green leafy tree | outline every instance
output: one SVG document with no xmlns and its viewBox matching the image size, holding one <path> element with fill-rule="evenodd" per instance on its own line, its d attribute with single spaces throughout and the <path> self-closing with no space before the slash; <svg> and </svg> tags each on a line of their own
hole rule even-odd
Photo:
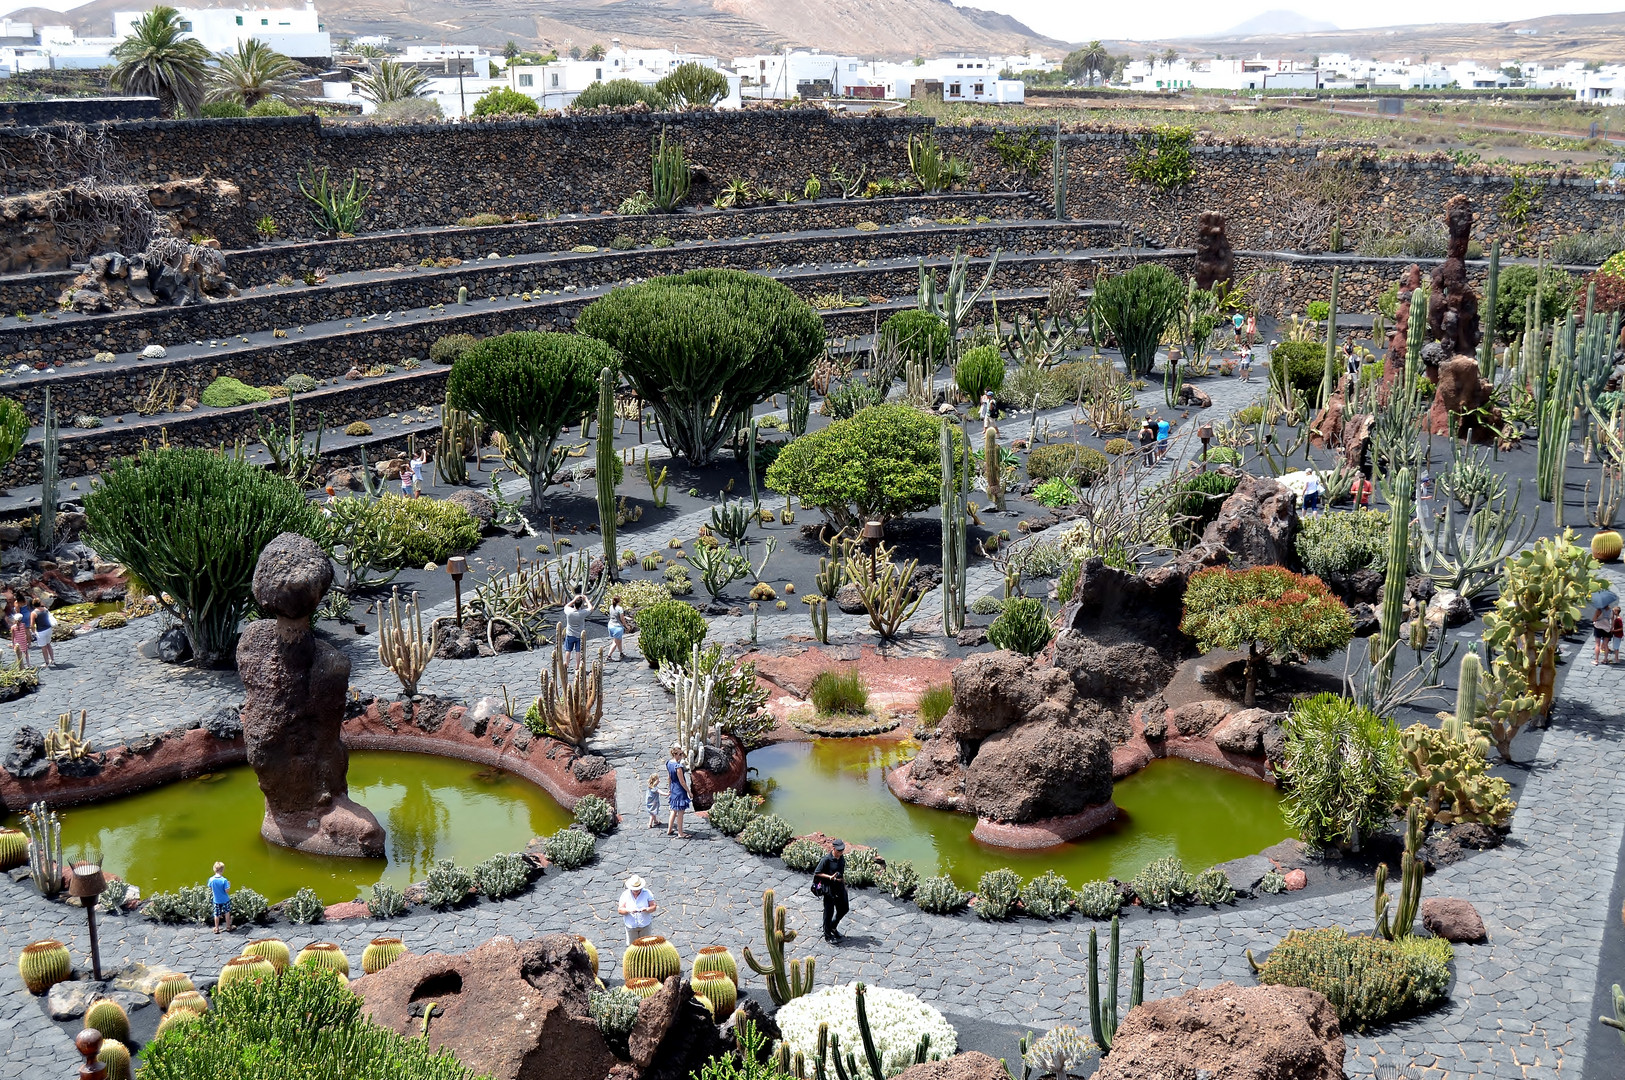
<svg viewBox="0 0 1625 1080">
<path fill-rule="evenodd" d="M 182 110 L 194 114 L 203 102 L 209 74 L 208 65 L 210 54 L 202 43 L 186 36 L 179 12 L 172 7 L 160 5 L 150 10 L 137 21 L 130 36 L 122 40 L 114 49 L 115 64 L 111 76 L 112 86 L 127 93 L 157 97 L 166 116 Z"/>
<path fill-rule="evenodd" d="M 538 111 L 538 105 L 535 99 L 519 91 L 506 87 L 497 87 L 491 89 L 479 98 L 472 110 L 472 115 L 476 117 L 499 115 L 535 115 Z"/>
<path fill-rule="evenodd" d="M 468 348 L 455 362 L 446 387 L 451 407 L 471 412 L 506 439 L 508 452 L 529 480 L 532 506 L 540 508 L 543 492 L 562 463 L 563 455 L 554 448 L 561 430 L 577 422 L 597 404 L 599 374 L 604 367 L 620 368 L 614 349 L 588 336 L 556 333 L 515 332 L 487 339 Z"/>
<path fill-rule="evenodd" d="M 1285 741 L 1282 775 L 1289 785 L 1282 816 L 1314 848 L 1342 845 L 1358 852 L 1364 839 L 1387 827 L 1407 782 L 1397 727 L 1349 699 L 1332 693 L 1296 701 L 1284 727 Z"/>
<path fill-rule="evenodd" d="M 1575 298 L 1576 288 L 1573 276 L 1557 267 L 1546 266 L 1540 273 L 1533 267 L 1515 264 L 1501 266 L 1498 279 L 1496 311 L 1496 332 L 1501 341 L 1511 343 L 1525 333 L 1529 299 L 1536 294 L 1538 282 L 1541 301 L 1537 318 L 1541 326 L 1547 327 L 1568 314 Z"/>
<path fill-rule="evenodd" d="M 229 666 L 241 619 L 251 603 L 252 576 L 261 551 L 277 535 L 291 531 L 319 540 L 326 535 L 319 516 L 292 482 L 248 461 L 201 449 L 167 448 L 115 460 L 85 499 L 88 543 L 103 557 L 122 564 L 132 581 L 156 598 L 178 619 L 201 666 Z"/>
<path fill-rule="evenodd" d="M 874 405 L 789 443 L 769 468 L 765 479 L 770 488 L 798 498 L 806 505 L 815 507 L 839 527 L 872 519 L 884 520 L 936 506 L 941 494 L 940 421 L 904 405 Z M 955 462 L 960 460 L 963 438 L 956 427 L 952 432 Z"/>
<path fill-rule="evenodd" d="M 652 109 L 664 108 L 665 98 L 656 88 L 625 78 L 595 82 L 586 87 L 571 103 L 571 109 L 586 110 L 607 106 L 612 107 L 625 107 L 641 103 L 648 105 Z"/>
<path fill-rule="evenodd" d="M 618 288 L 584 309 L 577 329 L 606 342 L 621 354 L 624 372 L 642 400 L 649 402 L 660 422 L 664 444 L 696 466 L 708 463 L 721 443 L 735 434 L 738 415 L 768 397 L 805 383 L 824 348 L 824 326 L 817 313 L 780 281 L 736 270 L 704 269 Z"/>
<path fill-rule="evenodd" d="M 1131 376 L 1138 377 L 1148 374 L 1154 366 L 1156 350 L 1167 328 L 1178 320 L 1185 308 L 1188 292 L 1176 275 L 1159 263 L 1141 263 L 1125 273 L 1097 279 L 1089 310 L 1091 317 L 1110 331 L 1123 353 L 1126 368 Z"/>
<path fill-rule="evenodd" d="M 430 92 L 427 77 L 415 68 L 405 67 L 393 61 L 384 59 L 356 81 L 357 90 L 361 96 L 378 105 L 428 96 Z"/>
<path fill-rule="evenodd" d="M 1111 59 L 1110 55 L 1100 40 L 1093 40 L 1081 49 L 1075 50 L 1067 55 L 1062 62 L 1062 72 L 1070 79 L 1075 80 L 1082 79 L 1092 86 L 1097 74 L 1105 74 Z"/>
<path fill-rule="evenodd" d="M 248 110 L 266 99 L 281 100 L 298 93 L 296 81 L 304 70 L 299 64 L 257 39 L 240 41 L 235 50 L 221 52 L 215 56 L 216 66 L 209 80 L 209 96 L 211 100 L 239 100 Z"/>
<path fill-rule="evenodd" d="M 1219 648 L 1247 653 L 1245 707 L 1255 706 L 1259 660 L 1288 652 L 1322 660 L 1347 644 L 1353 634 L 1349 611 L 1319 578 L 1295 574 L 1274 565 L 1237 571 L 1219 566 L 1197 572 L 1190 578 L 1184 600 L 1184 615 L 1180 627 L 1204 653 Z"/>
<path fill-rule="evenodd" d="M 671 107 L 679 109 L 694 106 L 711 108 L 728 95 L 728 80 L 720 71 L 695 62 L 687 62 L 679 66 L 655 84 L 656 90 L 664 97 Z"/>
</svg>

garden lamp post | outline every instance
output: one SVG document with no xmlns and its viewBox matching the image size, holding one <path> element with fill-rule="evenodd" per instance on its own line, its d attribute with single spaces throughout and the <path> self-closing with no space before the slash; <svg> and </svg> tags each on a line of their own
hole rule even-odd
<svg viewBox="0 0 1625 1080">
<path fill-rule="evenodd" d="M 1208 462 L 1207 458 L 1209 446 L 1214 434 L 1212 422 L 1204 422 L 1199 427 L 1197 433 L 1202 445 L 1202 471 L 1208 471 Z"/>
<path fill-rule="evenodd" d="M 99 1031 L 93 1028 L 86 1028 L 77 1035 L 75 1041 L 76 1050 L 85 1060 L 78 1073 L 79 1080 L 106 1080 L 110 1068 L 107 1064 L 98 1060 L 98 1055 L 105 1040 Z"/>
<path fill-rule="evenodd" d="M 454 583 L 455 607 L 455 616 L 457 624 L 460 628 L 462 621 L 461 596 L 461 581 L 467 570 L 467 561 L 465 556 L 453 556 L 447 559 L 446 568 Z"/>
<path fill-rule="evenodd" d="M 73 867 L 69 882 L 69 895 L 80 899 L 86 912 L 92 960 L 92 972 L 96 980 L 102 980 L 99 957 L 99 945 L 96 924 L 96 911 L 97 901 L 106 884 L 105 877 L 98 864 L 80 864 Z"/>
<path fill-rule="evenodd" d="M 869 552 L 869 572 L 871 583 L 876 579 L 876 566 L 878 547 L 883 539 L 884 531 L 884 523 L 879 520 L 870 520 L 865 522 L 862 532 L 862 539 Z"/>
</svg>

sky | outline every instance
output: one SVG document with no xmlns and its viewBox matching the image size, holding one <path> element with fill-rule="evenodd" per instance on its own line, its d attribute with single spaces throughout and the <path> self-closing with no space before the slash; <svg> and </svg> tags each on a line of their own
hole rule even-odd
<svg viewBox="0 0 1625 1080">
<path fill-rule="evenodd" d="M 1410 0 L 1365 0 L 1357 5 L 1295 4 L 1290 0 L 1247 0 L 1216 5 L 1207 0 L 1160 0 L 1153 4 L 1093 4 L 1067 0 L 954 0 L 961 5 L 991 9 L 1017 17 L 1038 32 L 1066 41 L 1084 41 L 1095 38 L 1149 39 L 1219 33 L 1269 10 L 1294 10 L 1344 29 L 1430 22 L 1495 22 L 1549 15 L 1604 13 L 1625 10 L 1625 0 L 1436 0 L 1421 6 Z"/>
</svg>

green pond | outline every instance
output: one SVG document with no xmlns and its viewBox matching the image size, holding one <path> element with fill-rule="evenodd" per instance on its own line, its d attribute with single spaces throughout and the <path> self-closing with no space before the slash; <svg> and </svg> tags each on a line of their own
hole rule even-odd
<svg viewBox="0 0 1625 1080">
<path fill-rule="evenodd" d="M 1193 871 L 1255 853 L 1291 835 L 1281 818 L 1279 792 L 1271 785 L 1244 775 L 1175 758 L 1153 760 L 1146 768 L 1116 783 L 1113 798 L 1124 814 L 1113 826 L 1079 841 L 1036 850 L 1001 848 L 982 844 L 970 835 L 976 821 L 969 815 L 920 807 L 897 799 L 884 784 L 883 770 L 913 756 L 914 744 L 852 739 L 824 739 L 780 744 L 751 751 L 749 758 L 757 791 L 766 796 L 766 809 L 780 815 L 800 834 L 816 830 L 877 849 L 889 859 L 910 859 L 922 877 L 946 873 L 963 887 L 974 887 L 983 873 L 1006 865 L 1027 879 L 1053 868 L 1073 885 L 1109 877 L 1128 880 L 1151 860 L 1174 853 Z"/>
<path fill-rule="evenodd" d="M 244 765 L 139 793 L 61 811 L 64 853 L 67 859 L 95 861 L 148 894 L 204 882 L 219 859 L 234 887 L 247 886 L 276 902 L 309 885 L 329 904 L 368 896 L 378 881 L 401 887 L 424 878 L 435 860 L 449 859 L 468 867 L 496 853 L 522 850 L 533 837 L 545 836 L 569 824 L 573 818 L 543 790 L 509 773 L 452 758 L 395 752 L 351 752 L 348 773 L 350 796 L 371 810 L 387 832 L 385 859 L 348 859 L 307 855 L 264 842 L 259 833 L 265 804 L 252 769 Z"/>
</svg>

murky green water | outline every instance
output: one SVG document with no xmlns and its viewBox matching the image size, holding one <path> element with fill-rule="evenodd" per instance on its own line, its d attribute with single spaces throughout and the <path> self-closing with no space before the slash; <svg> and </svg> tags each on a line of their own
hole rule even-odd
<svg viewBox="0 0 1625 1080">
<path fill-rule="evenodd" d="M 350 796 L 373 811 L 387 833 L 386 858 L 367 860 L 310 856 L 266 843 L 258 834 L 265 806 L 252 769 L 244 765 L 132 795 L 62 810 L 64 857 L 96 861 L 149 894 L 206 881 L 216 860 L 224 861 L 232 886 L 250 886 L 274 903 L 309 885 L 329 904 L 370 895 L 371 884 L 382 881 L 400 887 L 423 879 L 433 862 L 446 858 L 468 867 L 496 853 L 522 850 L 532 837 L 546 835 L 570 823 L 572 817 L 543 790 L 511 774 L 456 759 L 408 753 L 356 752 L 349 755 Z"/>
<path fill-rule="evenodd" d="M 1075 886 L 1089 880 L 1111 877 L 1127 880 L 1152 859 L 1176 853 L 1192 871 L 1260 851 L 1290 835 L 1280 816 L 1278 792 L 1273 786 L 1246 776 L 1177 759 L 1161 759 L 1115 785 L 1114 800 L 1126 815 L 1115 826 L 1083 840 L 1035 851 L 988 847 L 972 838 L 973 816 L 919 807 L 896 799 L 884 784 L 883 769 L 912 757 L 912 745 L 878 741 L 824 739 L 780 744 L 752 751 L 748 759 L 770 810 L 785 818 L 799 834 L 816 830 L 879 849 L 885 857 L 911 859 L 921 876 L 946 873 L 963 887 L 974 887 L 983 873 L 1006 865 L 1027 879 L 1053 868 Z"/>
</svg>

